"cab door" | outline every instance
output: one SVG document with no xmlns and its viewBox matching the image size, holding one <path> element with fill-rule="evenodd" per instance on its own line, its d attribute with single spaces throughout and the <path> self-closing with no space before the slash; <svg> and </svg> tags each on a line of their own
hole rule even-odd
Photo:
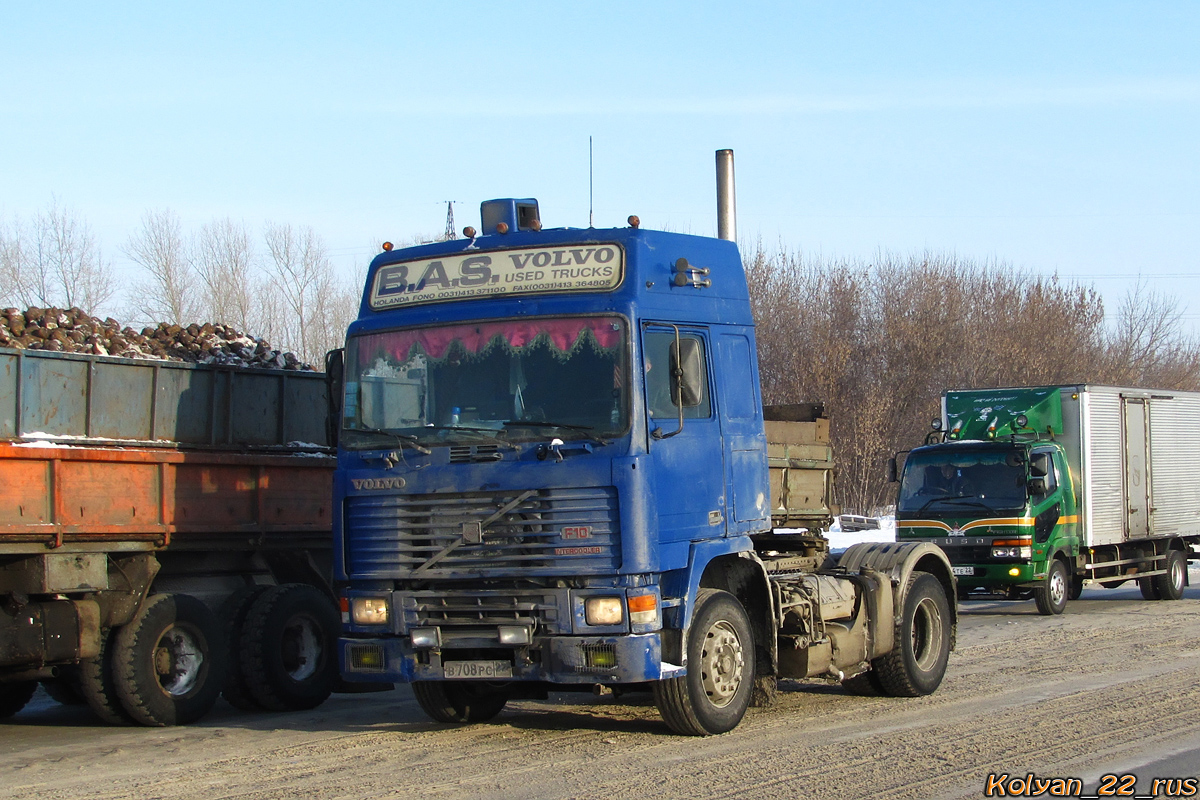
<svg viewBox="0 0 1200 800">
<path fill-rule="evenodd" d="M 713 395 L 713 354 L 709 332 L 705 328 L 648 323 L 642 329 L 642 345 L 647 436 L 647 448 L 654 463 L 655 503 L 658 511 L 659 537 L 662 542 L 694 541 L 724 535 L 726 519 L 725 472 L 721 431 L 716 414 L 717 404 Z M 700 352 L 702 383 L 697 404 L 680 406 L 677 393 L 673 397 L 671 377 L 671 352 L 676 342 L 685 339 L 695 340 Z"/>
</svg>

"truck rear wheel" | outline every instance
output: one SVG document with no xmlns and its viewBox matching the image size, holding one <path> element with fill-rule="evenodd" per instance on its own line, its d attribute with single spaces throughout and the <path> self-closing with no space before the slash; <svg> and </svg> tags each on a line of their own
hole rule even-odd
<svg viewBox="0 0 1200 800">
<path fill-rule="evenodd" d="M 414 695 L 422 710 L 435 721 L 446 723 L 476 723 L 488 721 L 498 715 L 507 703 L 508 693 L 504 688 L 479 681 L 417 681 L 412 684 Z"/>
<path fill-rule="evenodd" d="M 322 704 L 332 692 L 337 679 L 336 643 L 340 630 L 340 616 L 330 599 L 317 589 L 306 584 L 286 584 L 269 588 L 251 604 L 242 628 L 240 640 L 243 676 L 254 700 L 265 708 L 274 711 L 309 710 Z"/>
<path fill-rule="evenodd" d="M 227 643 L 227 667 L 225 683 L 222 690 L 222 696 L 234 707 L 244 711 L 259 711 L 263 709 L 254 698 L 247 684 L 243 673 L 244 665 L 241 637 L 247 614 L 252 604 L 269 587 L 263 586 L 248 586 L 239 590 L 226 599 L 221 608 L 220 617 L 224 623 L 225 639 Z"/>
<path fill-rule="evenodd" d="M 49 696 L 59 704 L 71 706 L 76 705 L 84 705 L 86 701 L 78 687 L 78 681 L 75 667 L 62 667 L 59 677 L 41 681 L 41 685 Z"/>
<path fill-rule="evenodd" d="M 224 651 L 221 628 L 216 616 L 198 599 L 182 594 L 160 594 L 150 597 L 135 618 L 118 632 L 113 659 L 115 685 L 122 704 L 136 722 L 152 726 L 186 724 L 200 718 L 210 711 L 219 696 L 225 677 Z"/>
<path fill-rule="evenodd" d="M 851 694 L 859 696 L 878 696 L 887 694 L 879 678 L 878 672 L 872 668 L 867 671 L 841 681 L 842 687 Z"/>
<path fill-rule="evenodd" d="M 734 596 L 724 591 L 701 589 L 697 596 L 695 613 L 688 633 L 687 644 L 688 668 L 685 676 L 657 681 L 653 686 L 655 701 L 666 724 L 677 734 L 702 736 L 727 732 L 739 724 L 748 707 L 754 682 L 754 641 L 746 612 Z"/>
<path fill-rule="evenodd" d="M 1151 579 L 1157 592 L 1159 600 L 1178 600 L 1182 598 L 1186 581 L 1187 563 L 1183 553 L 1178 550 L 1172 550 L 1167 553 L 1166 574 L 1153 576 Z"/>
<path fill-rule="evenodd" d="M 34 695 L 38 687 L 38 681 L 22 681 L 0 684 L 0 719 L 5 719 L 14 715 L 24 708 Z"/>
<path fill-rule="evenodd" d="M 121 703 L 116 687 L 112 655 L 116 648 L 116 641 L 119 629 L 115 628 L 100 631 L 100 651 L 96 657 L 81 661 L 75 675 L 80 693 L 94 713 L 103 721 L 112 725 L 129 725 L 134 721 Z"/>
<path fill-rule="evenodd" d="M 879 684 L 887 695 L 897 697 L 912 697 L 930 694 L 939 686 L 945 672 L 949 656 L 951 615 L 948 601 L 942 584 L 931 574 L 915 570 L 909 577 L 904 595 L 902 617 L 896 631 L 896 645 L 894 649 L 872 661 L 873 672 L 877 673 Z"/>
<path fill-rule="evenodd" d="M 1069 587 L 1069 578 L 1066 567 L 1062 561 L 1056 558 L 1050 562 L 1045 579 L 1034 591 L 1035 604 L 1040 614 L 1048 616 L 1061 614 L 1064 610 L 1067 602 Z"/>
</svg>

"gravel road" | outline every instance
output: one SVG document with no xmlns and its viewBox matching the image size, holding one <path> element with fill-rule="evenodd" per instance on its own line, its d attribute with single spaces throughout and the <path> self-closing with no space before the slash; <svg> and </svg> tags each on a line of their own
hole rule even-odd
<svg viewBox="0 0 1200 800">
<path fill-rule="evenodd" d="M 1200 574 L 1196 572 L 1181 602 L 1143 602 L 1135 589 L 1089 589 L 1059 617 L 1039 617 L 1031 603 L 963 604 L 958 648 L 939 691 L 918 699 L 850 697 L 837 685 L 784 681 L 776 704 L 751 711 L 739 729 L 706 739 L 674 737 L 661 722 L 649 696 L 609 697 L 553 694 L 551 703 L 514 702 L 491 724 L 454 727 L 427 722 L 406 687 L 380 694 L 335 696 L 324 707 L 308 713 L 247 715 L 223 704 L 201 723 L 181 729 L 109 728 L 93 720 L 84 708 L 58 706 L 42 695 L 0 728 L 0 798 L 391 798 L 732 798 L 980 798 L 988 772 L 1078 777 L 1093 783 L 1103 772 L 1131 770 L 1200 748 Z"/>
</svg>

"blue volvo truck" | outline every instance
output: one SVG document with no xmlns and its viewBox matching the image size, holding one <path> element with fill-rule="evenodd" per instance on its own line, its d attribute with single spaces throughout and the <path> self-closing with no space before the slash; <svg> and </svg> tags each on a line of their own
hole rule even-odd
<svg viewBox="0 0 1200 800">
<path fill-rule="evenodd" d="M 464 229 L 465 238 L 380 253 L 370 267 L 361 307 L 342 351 L 330 353 L 331 432 L 339 440 L 335 486 L 335 569 L 342 588 L 341 670 L 346 681 L 410 683 L 421 708 L 438 722 L 480 722 L 496 716 L 510 699 L 546 698 L 549 690 L 651 691 L 666 723 L 676 733 L 707 736 L 737 726 L 752 701 L 768 702 L 778 678 L 824 677 L 859 693 L 911 696 L 931 693 L 941 681 L 956 632 L 955 577 L 942 551 L 929 543 L 857 545 L 835 557 L 819 532 L 776 527 L 791 518 L 781 497 L 809 465 L 803 444 L 769 443 L 759 385 L 754 324 L 742 262 L 733 236 L 732 152 L 717 152 L 719 239 L 647 230 L 632 216 L 628 228 L 542 229 L 537 201 L 506 199 L 482 203 L 482 230 Z M 787 439 L 790 422 L 768 422 Z"/>
</svg>

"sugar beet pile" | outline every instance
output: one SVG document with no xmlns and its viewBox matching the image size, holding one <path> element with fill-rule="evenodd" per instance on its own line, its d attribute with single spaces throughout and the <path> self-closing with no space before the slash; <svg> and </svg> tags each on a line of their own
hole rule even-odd
<svg viewBox="0 0 1200 800">
<path fill-rule="evenodd" d="M 127 358 L 164 360 L 271 369 L 313 370 L 292 353 L 274 349 L 266 340 L 248 336 L 227 325 L 210 323 L 182 325 L 163 323 L 137 332 L 111 318 L 101 320 L 75 308 L 68 310 L 32 307 L 23 312 L 15 308 L 7 308 L 0 312 L 0 347 L 80 353 Z"/>
</svg>

